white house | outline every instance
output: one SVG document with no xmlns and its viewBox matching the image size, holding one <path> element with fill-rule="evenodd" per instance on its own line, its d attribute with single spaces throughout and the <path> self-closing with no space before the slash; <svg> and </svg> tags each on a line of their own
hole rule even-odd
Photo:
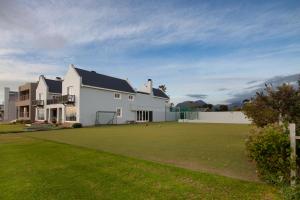
<svg viewBox="0 0 300 200">
<path fill-rule="evenodd" d="M 174 116 L 171 116 L 169 112 L 169 98 L 164 92 L 159 89 L 153 88 L 151 79 L 139 90 L 135 90 L 127 80 L 117 78 L 100 74 L 93 71 L 89 71 L 77 68 L 71 64 L 63 80 L 62 79 L 52 80 L 47 79 L 43 76 L 40 77 L 36 92 L 36 121 L 44 121 L 46 120 L 50 122 L 55 121 L 62 123 L 73 123 L 77 122 L 86 126 L 98 124 L 103 124 L 114 123 L 121 124 L 131 122 L 154 122 L 175 120 Z"/>
</svg>

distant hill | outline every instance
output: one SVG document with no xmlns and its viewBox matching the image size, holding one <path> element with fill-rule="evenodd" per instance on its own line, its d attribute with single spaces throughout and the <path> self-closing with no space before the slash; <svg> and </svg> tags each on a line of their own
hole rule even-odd
<svg viewBox="0 0 300 200">
<path fill-rule="evenodd" d="M 222 104 L 214 104 L 216 105 L 209 104 L 205 102 L 202 100 L 199 100 L 195 101 L 185 101 L 176 105 L 176 107 L 183 111 L 185 110 L 189 110 L 210 111 L 218 111 L 220 110 L 220 106 L 222 106 Z M 228 110 L 231 111 L 241 108 L 243 104 L 242 102 L 233 102 L 235 103 L 228 104 Z"/>
<path fill-rule="evenodd" d="M 199 100 L 195 101 L 185 101 L 181 103 L 179 103 L 175 106 L 178 107 L 182 110 L 193 110 L 198 108 L 202 108 L 205 104 L 206 106 L 206 102 L 205 102 L 202 100 Z"/>
</svg>

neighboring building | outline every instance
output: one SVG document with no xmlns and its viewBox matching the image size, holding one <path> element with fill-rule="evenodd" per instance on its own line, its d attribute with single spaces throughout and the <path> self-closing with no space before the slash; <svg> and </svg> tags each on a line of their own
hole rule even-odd
<svg viewBox="0 0 300 200">
<path fill-rule="evenodd" d="M 37 83 L 26 83 L 26 84 L 19 86 L 19 95 L 18 99 L 16 103 L 17 111 L 17 119 L 20 120 L 26 120 L 35 121 L 35 108 L 36 107 L 32 106 L 32 101 L 36 99 L 36 91 Z"/>
<path fill-rule="evenodd" d="M 53 110 L 53 105 L 55 105 L 60 104 L 60 99 L 62 95 L 62 80 L 58 77 L 57 76 L 56 80 L 46 79 L 42 74 L 39 78 L 39 80 L 36 91 L 36 101 L 33 101 L 33 103 L 36 108 L 36 121 L 47 121 L 51 122 L 55 120 L 56 121 L 60 123 L 64 122 L 63 121 L 62 116 L 62 110 L 65 106 L 61 104 L 58 109 L 57 110 L 55 106 Z"/>
<path fill-rule="evenodd" d="M 3 121 L 4 119 L 4 105 L 0 104 L 0 121 Z"/>
<path fill-rule="evenodd" d="M 77 68 L 71 65 L 63 81 L 59 80 L 51 80 L 47 79 L 43 76 L 40 77 L 36 92 L 37 99 L 35 103 L 37 107 L 36 112 L 36 121 L 56 121 L 62 123 L 81 123 L 85 126 L 99 124 L 116 123 L 121 124 L 131 122 L 154 122 L 170 120 L 169 116 L 169 97 L 163 91 L 152 87 L 152 81 L 150 78 L 147 84 L 141 90 L 137 91 L 133 88 L 127 80 L 117 78 L 100 74 L 93 71 L 89 71 Z"/>
<path fill-rule="evenodd" d="M 18 98 L 18 92 L 12 91 L 10 91 L 10 88 L 5 87 L 4 90 L 4 121 L 9 121 L 16 120 L 17 116 L 16 102 Z"/>
</svg>

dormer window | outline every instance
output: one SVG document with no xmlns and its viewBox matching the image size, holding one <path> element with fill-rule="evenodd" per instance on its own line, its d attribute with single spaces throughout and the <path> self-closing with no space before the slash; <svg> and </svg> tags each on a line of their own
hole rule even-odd
<svg viewBox="0 0 300 200">
<path fill-rule="evenodd" d="M 128 100 L 130 101 L 134 101 L 134 96 L 133 95 L 129 95 Z"/>
<path fill-rule="evenodd" d="M 115 99 L 121 99 L 121 94 L 119 93 L 115 93 L 114 96 Z"/>
</svg>

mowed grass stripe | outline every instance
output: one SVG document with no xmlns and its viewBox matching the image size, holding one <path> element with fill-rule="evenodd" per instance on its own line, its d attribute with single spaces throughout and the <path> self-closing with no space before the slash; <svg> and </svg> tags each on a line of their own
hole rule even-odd
<svg viewBox="0 0 300 200">
<path fill-rule="evenodd" d="M 190 169 L 210 172 L 231 177 L 247 180 L 258 180 L 256 176 L 254 165 L 248 161 L 245 151 L 245 139 L 249 130 L 249 125 L 213 124 L 190 124 L 168 123 L 155 123 L 148 125 L 134 125 L 112 126 L 77 129 L 30 133 L 26 134 L 33 137 L 56 141 L 100 150 L 137 158 L 171 164 Z"/>
<path fill-rule="evenodd" d="M 276 193 L 275 189 L 267 185 L 238 180 L 216 175 L 191 171 L 183 169 L 111 154 L 75 146 L 46 141 L 8 134 L 0 136 L 0 199 L 114 199 L 274 199 L 279 198 Z"/>
</svg>

